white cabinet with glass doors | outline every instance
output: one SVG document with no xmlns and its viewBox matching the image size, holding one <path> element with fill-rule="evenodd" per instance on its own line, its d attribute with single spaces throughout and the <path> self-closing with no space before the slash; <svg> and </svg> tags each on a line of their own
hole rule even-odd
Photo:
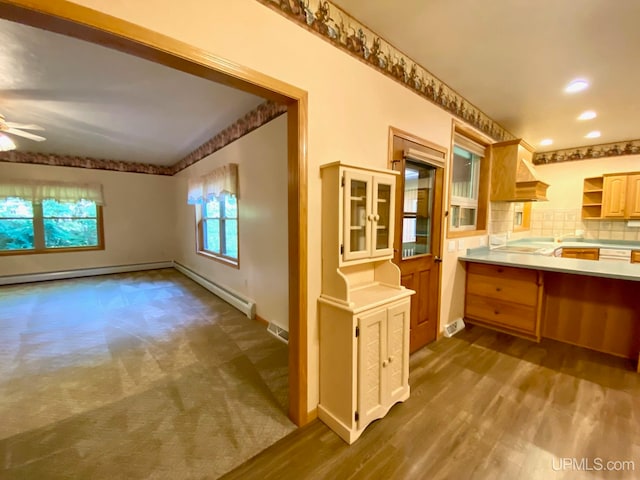
<svg viewBox="0 0 640 480">
<path fill-rule="evenodd" d="M 415 292 L 400 285 L 400 269 L 392 261 L 394 250 L 394 223 L 396 178 L 399 174 L 391 170 L 365 168 L 336 162 L 321 167 L 322 181 L 322 293 L 319 299 L 320 347 L 320 394 L 319 417 L 349 443 L 355 441 L 371 421 L 384 415 L 396 403 L 409 397 L 408 372 L 408 354 L 410 296 Z"/>
<path fill-rule="evenodd" d="M 343 189 L 344 204 L 342 210 L 344 214 L 342 241 L 340 245 L 343 261 L 359 260 L 368 258 L 389 256 L 393 254 L 393 224 L 389 220 L 394 207 L 395 176 L 387 174 L 374 174 L 364 171 L 344 168 L 341 182 Z"/>
</svg>

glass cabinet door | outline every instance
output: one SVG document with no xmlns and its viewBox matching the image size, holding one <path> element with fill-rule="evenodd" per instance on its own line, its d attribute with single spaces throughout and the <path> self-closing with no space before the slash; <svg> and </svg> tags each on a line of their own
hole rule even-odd
<svg viewBox="0 0 640 480">
<path fill-rule="evenodd" d="M 393 231 L 392 214 L 394 207 L 394 200 L 393 189 L 395 178 L 374 177 L 374 184 L 373 188 L 374 192 L 373 200 L 372 223 L 372 235 L 374 244 L 373 255 L 378 256 L 388 255 L 393 253 Z"/>
<path fill-rule="evenodd" d="M 369 257 L 371 248 L 371 237 L 369 231 L 369 226 L 371 218 L 370 204 L 371 190 L 371 183 L 372 177 L 368 175 L 364 175 L 357 172 L 345 171 L 344 177 L 345 181 L 344 193 L 345 197 L 344 212 L 344 230 L 343 234 L 344 248 L 343 256 L 344 260 L 353 260 Z"/>
</svg>

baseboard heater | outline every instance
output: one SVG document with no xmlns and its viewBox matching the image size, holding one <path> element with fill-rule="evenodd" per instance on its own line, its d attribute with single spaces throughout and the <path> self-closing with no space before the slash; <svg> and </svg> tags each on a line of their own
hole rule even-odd
<svg viewBox="0 0 640 480">
<path fill-rule="evenodd" d="M 172 268 L 174 265 L 172 261 L 159 262 L 103 267 L 77 269 L 44 273 L 24 274 L 16 275 L 0 276 L 0 285 L 6 285 L 54 280 L 65 279 L 130 272 L 168 268 Z"/>
<path fill-rule="evenodd" d="M 179 263 L 174 261 L 172 266 L 189 278 L 224 300 L 245 314 L 249 319 L 255 319 L 255 301 L 244 296 L 226 287 L 219 285 L 204 277 L 198 273 Z"/>
</svg>

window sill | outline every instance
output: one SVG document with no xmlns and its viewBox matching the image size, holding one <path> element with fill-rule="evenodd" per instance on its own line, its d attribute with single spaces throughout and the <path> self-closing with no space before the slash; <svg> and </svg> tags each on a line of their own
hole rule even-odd
<svg viewBox="0 0 640 480">
<path fill-rule="evenodd" d="M 8 250 L 0 251 L 0 256 L 28 255 L 50 254 L 55 253 L 66 253 L 75 252 L 94 251 L 105 250 L 104 246 L 92 246 L 90 247 L 66 247 L 56 248 L 42 249 L 38 250 L 34 249 Z"/>
<path fill-rule="evenodd" d="M 196 253 L 199 255 L 218 262 L 233 268 L 239 269 L 239 260 L 229 258 L 229 257 L 220 256 L 207 251 L 202 250 L 198 250 Z"/>
<path fill-rule="evenodd" d="M 447 232 L 447 238 L 453 238 L 470 237 L 483 235 L 487 235 L 487 230 L 486 229 L 482 230 L 472 230 L 450 231 Z"/>
</svg>

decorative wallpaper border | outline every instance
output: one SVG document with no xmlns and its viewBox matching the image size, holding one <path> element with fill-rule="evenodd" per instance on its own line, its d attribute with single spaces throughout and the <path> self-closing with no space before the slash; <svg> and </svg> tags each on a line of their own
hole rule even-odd
<svg viewBox="0 0 640 480">
<path fill-rule="evenodd" d="M 317 34 L 333 45 L 357 58 L 378 71 L 395 80 L 421 96 L 468 123 L 497 141 L 514 140 L 514 136 L 447 85 L 381 37 L 334 4 L 327 0 L 256 0 L 262 4 L 280 13 L 308 30 Z"/>
<path fill-rule="evenodd" d="M 612 157 L 640 154 L 640 139 L 581 147 L 577 147 L 548 152 L 537 153 L 534 157 L 533 163 L 537 165 L 589 159 Z"/>
<path fill-rule="evenodd" d="M 171 176 L 188 167 L 214 152 L 221 149 L 286 112 L 288 106 L 270 101 L 266 101 L 214 136 L 202 145 L 172 166 L 160 166 L 151 164 L 85 157 L 18 151 L 0 152 L 0 162 L 33 164 L 82 168 L 134 173 Z"/>
<path fill-rule="evenodd" d="M 134 173 L 138 173 L 160 175 L 172 175 L 172 167 L 167 167 L 147 164 L 95 158 L 32 152 L 14 151 L 0 152 L 0 161 L 4 162 L 59 166 L 92 169 Z"/>
<path fill-rule="evenodd" d="M 276 103 L 272 101 L 266 101 L 219 133 L 182 159 L 171 167 L 173 175 L 190 166 L 207 156 L 223 148 L 238 139 L 283 114 L 287 112 L 287 105 Z"/>
</svg>

